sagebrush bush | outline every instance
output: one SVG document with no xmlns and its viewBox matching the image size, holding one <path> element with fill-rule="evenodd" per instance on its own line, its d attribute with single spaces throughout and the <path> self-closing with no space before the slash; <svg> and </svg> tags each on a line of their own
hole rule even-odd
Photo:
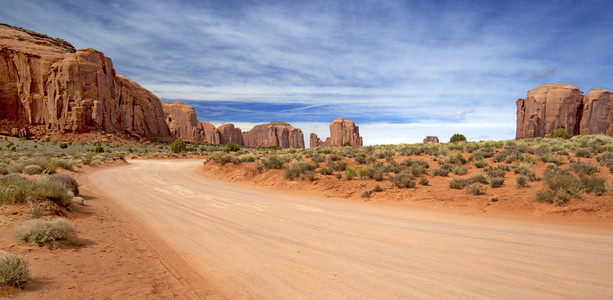
<svg viewBox="0 0 613 300">
<path fill-rule="evenodd" d="M 445 168 L 440 168 L 436 169 L 433 169 L 432 171 L 432 175 L 434 176 L 438 176 L 445 177 L 449 175 L 450 170 Z"/>
<path fill-rule="evenodd" d="M 271 169 L 283 169 L 285 165 L 285 162 L 278 157 L 273 155 L 267 158 L 262 159 L 257 161 L 257 169 L 260 171 Z"/>
<path fill-rule="evenodd" d="M 452 189 L 462 189 L 467 186 L 468 183 L 467 180 L 460 178 L 454 178 L 449 181 L 449 187 Z"/>
<path fill-rule="evenodd" d="M 527 176 L 519 175 L 521 176 L 517 176 L 516 179 L 517 187 L 519 188 L 523 188 L 528 187 L 527 181 L 528 183 L 528 178 Z"/>
<path fill-rule="evenodd" d="M 67 174 L 53 174 L 47 176 L 43 178 L 42 179 L 60 186 L 69 191 L 71 191 L 74 196 L 78 196 L 79 194 L 79 185 L 77 181 L 69 175 Z"/>
<path fill-rule="evenodd" d="M 478 168 L 483 168 L 489 165 L 489 163 L 483 160 L 475 160 L 477 161 L 473 162 L 474 166 Z"/>
<path fill-rule="evenodd" d="M 369 191 L 367 190 L 365 191 L 361 194 L 362 199 L 363 198 L 369 198 L 371 196 L 372 192 L 373 191 Z"/>
<path fill-rule="evenodd" d="M 487 175 L 483 172 L 482 171 L 478 171 L 471 177 L 470 177 L 469 181 L 472 183 L 477 183 L 488 184 L 489 182 Z"/>
<path fill-rule="evenodd" d="M 599 171 L 598 168 L 589 162 L 575 161 L 569 165 L 569 169 L 578 174 L 581 174 L 590 175 L 594 173 Z"/>
<path fill-rule="evenodd" d="M 22 172 L 25 174 L 29 175 L 40 174 L 43 172 L 43 168 L 37 165 L 28 165 L 24 167 Z"/>
<path fill-rule="evenodd" d="M 284 174 L 284 178 L 292 180 L 295 178 L 303 177 L 308 174 L 306 174 L 306 173 L 314 171 L 316 168 L 316 166 L 308 163 L 309 162 L 303 161 L 295 161 L 291 163 L 285 168 Z M 310 176 L 306 176 L 306 178 L 310 179 Z"/>
<path fill-rule="evenodd" d="M 359 176 L 361 178 L 368 178 L 371 176 L 372 172 L 372 167 L 368 166 L 356 167 L 355 169 L 357 176 Z"/>
<path fill-rule="evenodd" d="M 28 282 L 30 278 L 29 273 L 29 264 L 25 258 L 16 254 L 5 251 L 0 251 L 0 284 L 13 286 L 20 287 L 24 284 Z"/>
<path fill-rule="evenodd" d="M 327 164 L 329 168 L 330 168 L 335 171 L 345 171 L 348 166 L 348 164 L 346 162 L 342 161 L 331 161 L 329 160 Z"/>
<path fill-rule="evenodd" d="M 413 176 L 410 172 L 406 171 L 404 171 L 400 173 L 399 174 L 390 176 L 389 180 L 393 185 L 393 186 L 401 188 L 414 188 L 416 185 L 415 181 L 413 180 Z"/>
<path fill-rule="evenodd" d="M 587 193 L 593 193 L 598 196 L 600 196 L 604 194 L 604 193 L 608 191 L 608 187 L 605 179 L 594 175 L 590 176 L 582 175 L 580 179 L 582 185 Z"/>
<path fill-rule="evenodd" d="M 487 186 L 484 185 L 480 183 L 475 183 L 468 185 L 466 188 L 466 192 L 470 194 L 476 195 L 480 195 L 485 194 L 485 193 L 487 190 Z"/>
<path fill-rule="evenodd" d="M 419 179 L 419 183 L 422 185 L 426 186 L 429 185 L 429 180 L 425 177 L 420 177 Z"/>
<path fill-rule="evenodd" d="M 504 178 L 502 177 L 491 177 L 490 180 L 490 187 L 494 188 L 498 188 L 502 186 L 504 183 Z"/>
<path fill-rule="evenodd" d="M 456 165 L 458 164 L 454 165 L 453 165 L 451 169 L 452 172 L 457 175 L 463 175 L 467 173 L 467 168 L 461 165 Z"/>
<path fill-rule="evenodd" d="M 348 180 L 353 180 L 354 176 L 355 178 L 356 173 L 355 169 L 353 169 L 347 165 L 345 171 L 345 179 Z"/>
<path fill-rule="evenodd" d="M 372 191 L 375 192 L 381 192 L 382 190 L 382 189 L 378 184 L 374 184 L 376 185 L 374 186 Z"/>
<path fill-rule="evenodd" d="M 20 176 L 8 175 L 0 177 L 0 203 L 5 204 L 24 203 L 28 200 L 49 200 L 54 202 L 63 207 L 68 207 L 72 202 L 72 195 L 70 195 L 66 189 L 56 184 L 42 180 L 31 180 Z"/>
<path fill-rule="evenodd" d="M 15 228 L 13 232 L 13 238 L 26 242 L 34 242 L 41 245 L 45 244 L 52 248 L 57 246 L 57 242 L 73 243 L 76 238 L 76 228 L 74 224 L 63 218 L 57 218 L 50 221 L 41 219 L 28 220 L 22 225 Z"/>
</svg>

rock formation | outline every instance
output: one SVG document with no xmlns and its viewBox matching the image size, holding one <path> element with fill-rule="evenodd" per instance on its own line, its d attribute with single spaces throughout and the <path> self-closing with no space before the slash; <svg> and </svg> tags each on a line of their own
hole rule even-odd
<svg viewBox="0 0 613 300">
<path fill-rule="evenodd" d="M 281 148 L 299 147 L 304 149 L 304 137 L 301 130 L 293 127 L 289 124 L 284 122 L 270 122 L 272 123 L 263 124 L 255 126 L 254 128 L 247 132 L 243 132 L 243 141 L 246 146 L 255 147 L 260 147 L 275 146 Z"/>
<path fill-rule="evenodd" d="M 427 137 L 423 139 L 423 143 L 439 143 L 439 140 L 437 136 L 425 136 Z"/>
<path fill-rule="evenodd" d="M 230 142 L 239 145 L 244 145 L 242 131 L 240 128 L 236 128 L 232 123 L 220 125 L 217 129 L 219 133 L 220 139 L 220 144 L 226 144 Z"/>
<path fill-rule="evenodd" d="M 517 105 L 517 124 L 516 139 L 539 137 L 551 137 L 557 128 L 562 128 L 566 129 L 570 137 L 580 134 L 579 128 L 583 106 L 583 93 L 576 87 L 566 84 L 548 84 L 529 91 L 526 99 L 518 99 L 516 103 Z"/>
<path fill-rule="evenodd" d="M 315 133 L 310 133 L 310 147 L 339 147 L 343 146 L 347 141 L 353 146 L 362 146 L 363 144 L 362 138 L 359 134 L 359 127 L 352 121 L 339 118 L 330 123 L 330 136 L 325 141 L 321 141 Z"/>
<path fill-rule="evenodd" d="M 601 89 L 592 89 L 584 98 L 584 107 L 580 127 L 580 132 L 582 135 L 595 134 L 605 134 L 613 137 L 613 92 Z"/>
<path fill-rule="evenodd" d="M 165 122 L 161 101 L 153 94 L 127 78 L 116 74 L 111 60 L 95 49 L 84 49 L 76 51 L 69 43 L 39 34 L 1 24 L 0 32 L 0 119 L 9 120 L 21 126 L 30 126 L 41 125 L 52 131 L 67 132 L 82 132 L 97 131 L 129 133 L 133 136 L 159 140 L 166 140 L 170 138 L 170 132 Z"/>
<path fill-rule="evenodd" d="M 585 96 L 577 87 L 566 84 L 548 84 L 529 91 L 526 99 L 517 99 L 517 117 L 516 138 L 551 137 L 557 128 L 566 128 L 570 138 L 575 135 L 602 134 L 613 136 L 613 95 L 610 91 L 599 89 L 594 89 Z"/>
</svg>

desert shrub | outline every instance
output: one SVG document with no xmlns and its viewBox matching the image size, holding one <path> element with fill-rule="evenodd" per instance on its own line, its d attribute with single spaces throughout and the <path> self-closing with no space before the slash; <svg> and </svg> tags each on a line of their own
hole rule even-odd
<svg viewBox="0 0 613 300">
<path fill-rule="evenodd" d="M 53 174 L 45 177 L 44 180 L 55 184 L 60 186 L 69 191 L 71 191 L 74 196 L 78 196 L 79 194 L 79 186 L 77 181 L 69 175 L 67 174 Z"/>
<path fill-rule="evenodd" d="M 282 159 L 275 155 L 271 155 L 273 156 L 256 161 L 256 166 L 259 171 L 262 171 L 272 169 L 283 169 L 285 165 L 285 163 Z"/>
<path fill-rule="evenodd" d="M 490 180 L 490 187 L 494 188 L 498 188 L 502 186 L 504 183 L 504 178 L 502 177 L 491 177 Z"/>
<path fill-rule="evenodd" d="M 604 167 L 613 168 L 613 152 L 606 152 L 600 156 L 596 157 L 596 159 L 600 165 Z"/>
<path fill-rule="evenodd" d="M 363 198 L 370 198 L 370 197 L 372 193 L 372 191 L 369 191 L 367 190 L 365 191 L 361 194 L 362 199 Z"/>
<path fill-rule="evenodd" d="M 95 147 L 92 151 L 95 153 L 104 153 L 105 151 L 105 150 L 100 143 L 96 143 Z"/>
<path fill-rule="evenodd" d="M 569 137 L 567 130 L 563 128 L 558 128 L 560 129 L 556 129 L 553 135 L 553 139 L 554 138 L 568 139 L 568 135 Z"/>
<path fill-rule="evenodd" d="M 575 156 L 578 157 L 590 158 L 592 155 L 592 150 L 588 148 L 580 148 L 575 151 Z"/>
<path fill-rule="evenodd" d="M 422 185 L 426 186 L 429 185 L 429 180 L 425 177 L 420 177 L 419 179 L 419 183 Z"/>
<path fill-rule="evenodd" d="M 491 202 L 497 202 L 499 200 L 498 197 L 499 196 L 491 196 L 490 199 Z"/>
<path fill-rule="evenodd" d="M 333 161 L 329 160 L 328 163 L 328 167 L 335 171 L 345 171 L 348 166 L 348 164 L 346 162 L 342 161 Z"/>
<path fill-rule="evenodd" d="M 544 174 L 544 177 L 546 189 L 542 191 L 537 192 L 535 201 L 552 203 L 558 205 L 565 203 L 570 199 L 574 197 L 577 198 L 581 198 L 583 193 L 585 192 L 585 188 L 579 179 L 574 176 L 568 171 L 553 167 L 546 170 Z"/>
<path fill-rule="evenodd" d="M 28 200 L 41 200 L 39 201 L 49 200 L 54 202 L 63 207 L 68 207 L 72 201 L 72 196 L 68 192 L 68 191 L 56 184 L 42 180 L 32 180 L 16 175 L 7 175 L 0 177 L 0 203 L 5 204 L 24 203 Z"/>
<path fill-rule="evenodd" d="M 327 167 L 323 167 L 319 169 L 319 173 L 322 175 L 331 175 L 333 174 L 333 170 L 331 168 Z"/>
<path fill-rule="evenodd" d="M 583 174 L 590 175 L 596 172 L 598 172 L 598 168 L 589 162 L 575 161 L 569 165 L 569 169 L 578 174 Z"/>
<path fill-rule="evenodd" d="M 452 189 L 462 189 L 467 186 L 468 183 L 466 179 L 456 178 L 454 178 L 449 181 L 449 187 Z"/>
<path fill-rule="evenodd" d="M 461 165 L 453 165 L 451 168 L 452 172 L 457 175 L 463 175 L 467 173 L 467 168 Z"/>
<path fill-rule="evenodd" d="M 493 167 L 489 167 L 485 169 L 486 174 L 491 178 L 494 177 L 505 177 L 506 172 L 507 170 L 505 166 L 499 165 L 500 166 Z"/>
<path fill-rule="evenodd" d="M 241 155 L 238 157 L 241 162 L 255 162 L 257 158 L 255 155 L 249 154 L 243 154 L 245 155 Z"/>
<path fill-rule="evenodd" d="M 68 144 L 64 143 L 60 143 L 59 146 L 59 148 L 64 149 L 68 148 Z"/>
<path fill-rule="evenodd" d="M 284 178 L 292 180 L 295 178 L 300 177 L 310 178 L 306 173 L 312 172 L 316 169 L 315 165 L 310 164 L 305 161 L 295 161 L 291 163 L 285 168 L 284 174 Z"/>
<path fill-rule="evenodd" d="M 477 171 L 473 176 L 469 178 L 470 183 L 477 183 L 488 184 L 489 182 L 487 175 L 483 172 L 481 171 Z"/>
<path fill-rule="evenodd" d="M 483 168 L 489 165 L 489 163 L 484 160 L 477 160 L 473 162 L 474 166 L 478 168 Z"/>
<path fill-rule="evenodd" d="M 343 177 L 341 173 L 336 173 L 335 176 L 338 180 L 342 179 L 342 177 Z"/>
<path fill-rule="evenodd" d="M 59 242 L 66 243 L 73 243 L 76 238 L 76 229 L 74 224 L 63 218 L 57 218 L 50 221 L 41 219 L 28 220 L 22 225 L 15 228 L 13 232 L 13 238 L 26 242 L 34 242 L 40 245 L 45 244 L 52 248 L 57 246 Z"/>
<path fill-rule="evenodd" d="M 355 178 L 356 173 L 355 169 L 353 169 L 347 165 L 345 171 L 345 179 L 348 180 L 353 180 L 354 176 Z"/>
<path fill-rule="evenodd" d="M 231 142 L 228 142 L 224 148 L 223 151 L 226 152 L 235 152 L 240 151 L 240 146 Z"/>
<path fill-rule="evenodd" d="M 380 170 L 373 170 L 372 177 L 375 181 L 382 181 L 384 178 L 384 172 Z"/>
<path fill-rule="evenodd" d="M 30 279 L 29 272 L 29 264 L 25 258 L 21 256 L 5 251 L 0 251 L 0 284 L 14 286 L 19 287 L 24 284 Z"/>
<path fill-rule="evenodd" d="M 557 191 L 557 192 L 549 189 L 545 189 L 545 190 L 538 191 L 535 196 L 535 201 L 539 202 L 543 202 L 550 203 L 557 205 L 560 205 L 567 202 L 570 198 L 568 194 L 563 191 Z"/>
<path fill-rule="evenodd" d="M 375 186 L 374 186 L 372 191 L 375 192 L 381 192 L 383 189 L 379 186 L 381 185 L 375 184 Z"/>
<path fill-rule="evenodd" d="M 502 162 L 506 161 L 509 156 L 510 155 L 512 154 L 512 150 L 508 149 L 506 149 L 499 152 L 493 157 L 493 161 L 496 162 Z"/>
<path fill-rule="evenodd" d="M 317 154 L 315 155 L 310 159 L 314 162 L 319 163 L 323 163 L 325 161 L 325 157 L 321 155 Z"/>
<path fill-rule="evenodd" d="M 468 185 L 466 188 L 466 192 L 470 194 L 476 195 L 480 195 L 485 194 L 485 193 L 487 190 L 487 186 L 484 185 L 480 183 L 475 183 Z"/>
<path fill-rule="evenodd" d="M 437 168 L 432 170 L 432 175 L 434 176 L 438 176 L 445 177 L 449 175 L 450 170 L 446 168 Z"/>
<path fill-rule="evenodd" d="M 557 165 L 563 164 L 562 163 L 562 158 L 559 157 L 550 152 L 549 152 L 547 153 L 546 153 L 538 155 L 538 158 L 542 161 L 546 163 L 553 163 Z"/>
<path fill-rule="evenodd" d="M 232 163 L 233 159 L 233 155 L 229 154 L 228 154 L 221 156 L 219 159 L 219 164 L 223 166 L 229 163 Z"/>
<path fill-rule="evenodd" d="M 180 138 L 176 138 L 171 144 L 171 151 L 175 153 L 178 153 L 186 151 L 186 143 Z"/>
<path fill-rule="evenodd" d="M 413 176 L 410 172 L 404 171 L 400 173 L 399 174 L 390 176 L 389 180 L 392 184 L 393 186 L 401 188 L 414 188 L 416 185 L 415 181 L 413 180 Z"/>
<path fill-rule="evenodd" d="M 368 166 L 364 166 L 360 167 L 356 167 L 355 170 L 357 175 L 361 178 L 367 178 L 371 176 L 372 172 L 372 167 Z"/>
<path fill-rule="evenodd" d="M 608 189 L 607 184 L 605 179 L 594 175 L 590 176 L 583 175 L 580 177 L 581 183 L 581 184 L 587 193 L 593 193 L 598 196 L 600 196 L 605 193 Z"/>
<path fill-rule="evenodd" d="M 354 159 L 356 163 L 361 164 L 366 164 L 367 162 L 367 158 L 364 156 L 360 156 L 362 155 L 355 157 L 355 159 Z"/>
<path fill-rule="evenodd" d="M 43 168 L 37 165 L 28 165 L 24 167 L 22 172 L 29 175 L 40 174 L 43 172 Z"/>
<path fill-rule="evenodd" d="M 411 168 L 411 172 L 414 177 L 418 177 L 423 174 L 425 174 L 427 170 L 426 169 L 423 165 L 413 165 Z"/>
<path fill-rule="evenodd" d="M 337 154 L 333 154 L 329 156 L 328 157 L 328 161 L 329 163 L 335 161 L 341 161 L 342 159 L 343 158 L 339 155 Z"/>
<path fill-rule="evenodd" d="M 352 146 L 350 141 L 347 141 L 343 143 L 343 147 L 351 147 Z"/>
<path fill-rule="evenodd" d="M 517 176 L 516 179 L 517 187 L 520 188 L 524 188 L 528 187 L 528 177 L 523 175 L 519 176 Z"/>
<path fill-rule="evenodd" d="M 450 143 L 455 143 L 462 142 L 467 140 L 465 136 L 463 134 L 459 134 L 457 133 L 453 135 L 452 136 L 450 139 Z"/>
</svg>

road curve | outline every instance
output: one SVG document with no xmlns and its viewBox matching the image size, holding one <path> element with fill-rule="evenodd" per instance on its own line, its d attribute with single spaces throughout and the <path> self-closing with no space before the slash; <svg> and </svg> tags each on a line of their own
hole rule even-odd
<svg viewBox="0 0 613 300">
<path fill-rule="evenodd" d="M 445 214 L 265 191 L 200 176 L 194 172 L 203 160 L 133 160 L 128 165 L 95 171 L 88 175 L 90 183 L 101 193 L 128 211 L 133 220 L 146 226 L 180 255 L 198 272 L 230 299 L 346 299 L 467 298 L 530 299 L 538 298 L 609 299 L 613 298 L 613 231 L 549 224 L 523 223 L 514 221 Z"/>
</svg>

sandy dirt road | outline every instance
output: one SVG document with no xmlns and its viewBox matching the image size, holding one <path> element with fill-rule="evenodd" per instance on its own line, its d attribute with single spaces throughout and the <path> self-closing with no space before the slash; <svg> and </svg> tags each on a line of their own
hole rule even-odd
<svg viewBox="0 0 613 300">
<path fill-rule="evenodd" d="M 528 222 L 457 215 L 264 191 L 196 175 L 195 170 L 203 160 L 138 160 L 124 166 L 96 171 L 89 175 L 89 180 L 98 191 L 125 209 L 133 217 L 130 221 L 147 227 L 174 250 L 200 274 L 230 299 L 346 299 L 467 298 L 532 299 L 536 298 L 611 299 L 613 295 L 613 232 L 610 227 Z"/>
</svg>

